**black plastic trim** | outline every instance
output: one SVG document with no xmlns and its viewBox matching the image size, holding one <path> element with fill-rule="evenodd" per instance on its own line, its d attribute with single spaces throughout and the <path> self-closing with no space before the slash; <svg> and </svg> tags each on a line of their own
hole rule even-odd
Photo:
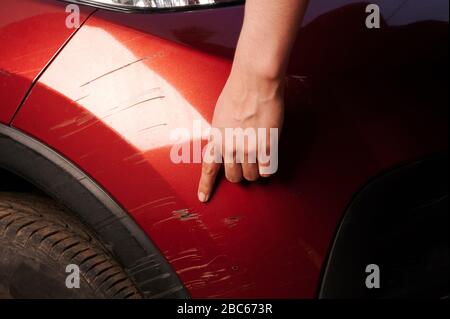
<svg viewBox="0 0 450 319">
<path fill-rule="evenodd" d="M 394 168 L 378 176 L 372 180 L 358 192 L 348 207 L 338 228 L 323 275 L 318 298 L 325 299 L 435 298 L 441 298 L 449 294 L 449 283 L 449 201 L 448 178 L 448 151 Z M 381 285 L 379 289 L 368 289 L 364 281 L 368 275 L 365 271 L 365 267 L 370 264 L 377 264 L 380 268 Z"/>
<path fill-rule="evenodd" d="M 0 124 L 0 167 L 25 179 L 50 196 L 60 202 L 70 210 L 83 222 L 92 228 L 104 242 L 106 246 L 122 265 L 146 298 L 189 298 L 189 295 L 170 265 L 143 231 L 117 202 L 93 180 L 67 159 L 35 139 L 11 127 Z"/>
</svg>

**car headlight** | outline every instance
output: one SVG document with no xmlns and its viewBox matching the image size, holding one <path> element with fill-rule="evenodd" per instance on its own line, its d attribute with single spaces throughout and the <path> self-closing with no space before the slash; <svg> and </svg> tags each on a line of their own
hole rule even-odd
<svg viewBox="0 0 450 319">
<path fill-rule="evenodd" d="M 64 0 L 67 2 L 94 6 L 100 8 L 118 11 L 133 12 L 142 12 L 183 10 L 189 10 L 222 6 L 232 5 L 244 3 L 246 0 Z"/>
</svg>

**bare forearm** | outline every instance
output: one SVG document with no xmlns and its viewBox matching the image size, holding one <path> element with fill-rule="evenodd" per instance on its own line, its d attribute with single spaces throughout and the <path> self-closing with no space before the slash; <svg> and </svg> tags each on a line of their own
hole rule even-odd
<svg viewBox="0 0 450 319">
<path fill-rule="evenodd" d="M 283 75 L 288 61 L 293 44 L 296 38 L 298 29 L 307 7 L 308 0 L 283 0 L 279 1 L 267 0 L 247 0 L 246 5 L 244 22 L 236 53 L 235 64 L 241 64 L 245 63 L 249 67 L 264 76 L 271 77 L 278 77 Z"/>
</svg>

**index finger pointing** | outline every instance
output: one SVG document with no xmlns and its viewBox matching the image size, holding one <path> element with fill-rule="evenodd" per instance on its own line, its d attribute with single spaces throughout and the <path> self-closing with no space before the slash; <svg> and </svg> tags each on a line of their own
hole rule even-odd
<svg viewBox="0 0 450 319">
<path fill-rule="evenodd" d="M 202 167 L 202 171 L 198 191 L 198 198 L 201 202 L 205 203 L 210 199 L 211 195 L 217 175 L 220 168 L 221 163 L 216 163 L 214 162 L 210 163 L 203 161 Z"/>
</svg>

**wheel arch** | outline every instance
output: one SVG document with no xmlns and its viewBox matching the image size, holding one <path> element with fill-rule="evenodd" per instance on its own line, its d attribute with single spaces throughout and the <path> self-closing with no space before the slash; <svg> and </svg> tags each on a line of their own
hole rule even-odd
<svg viewBox="0 0 450 319">
<path fill-rule="evenodd" d="M 49 147 L 22 132 L 0 123 L 0 169 L 6 170 L 7 181 L 14 182 L 14 187 L 29 189 L 29 183 L 64 205 L 78 218 L 96 232 L 107 248 L 117 259 L 145 296 L 149 298 L 189 298 L 189 294 L 170 265 L 143 231 L 120 205 L 99 185 L 70 161 Z"/>
</svg>

